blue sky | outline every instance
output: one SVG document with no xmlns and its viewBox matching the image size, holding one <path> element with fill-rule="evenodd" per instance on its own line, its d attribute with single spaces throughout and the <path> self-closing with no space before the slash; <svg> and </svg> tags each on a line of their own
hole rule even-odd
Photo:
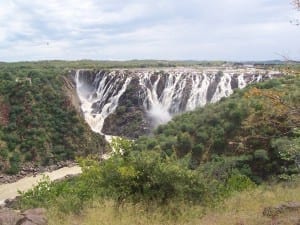
<svg viewBox="0 0 300 225">
<path fill-rule="evenodd" d="M 300 16 L 300 12 L 294 10 L 290 0 L 180 0 L 118 0 L 49 0 L 45 1 L 37 0 L 0 0 L 0 61 L 14 61 L 56 59 L 74 60 L 80 59 L 119 60 L 137 59 L 200 60 L 231 60 L 235 61 L 252 60 L 281 59 L 281 55 L 300 61 L 300 26 L 291 25 L 290 21 Z"/>
</svg>

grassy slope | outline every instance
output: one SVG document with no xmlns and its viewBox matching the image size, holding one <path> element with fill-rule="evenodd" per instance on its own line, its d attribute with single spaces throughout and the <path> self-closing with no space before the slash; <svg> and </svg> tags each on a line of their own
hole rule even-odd
<svg viewBox="0 0 300 225">
<path fill-rule="evenodd" d="M 273 218 L 263 216 L 262 213 L 265 207 L 274 206 L 287 202 L 294 201 L 300 201 L 300 184 L 295 184 L 291 186 L 274 185 L 272 186 L 261 186 L 253 190 L 236 193 L 217 208 L 209 209 L 198 206 L 190 206 L 183 204 L 170 205 L 167 207 L 161 207 L 155 208 L 155 206 L 150 210 L 141 205 L 133 205 L 129 204 L 117 209 L 111 200 L 100 203 L 95 201 L 90 205 L 84 209 L 80 215 L 67 215 L 59 213 L 55 208 L 50 209 L 48 213 L 50 225 L 62 224 L 60 225 L 77 225 L 81 224 L 88 225 L 111 225 L 115 224 L 124 225 L 130 224 L 135 225 L 142 224 L 157 225 L 161 224 L 168 225 L 190 225 L 194 224 L 205 225 L 227 225 L 238 224 L 240 225 L 275 224 L 276 221 L 286 225 L 290 225 L 295 224 L 295 220 L 300 219 L 299 212 L 294 212 L 283 214 Z"/>
</svg>

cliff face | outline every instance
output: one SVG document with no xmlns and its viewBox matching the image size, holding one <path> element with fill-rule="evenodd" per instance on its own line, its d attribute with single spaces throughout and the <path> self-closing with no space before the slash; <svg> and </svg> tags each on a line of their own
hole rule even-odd
<svg viewBox="0 0 300 225">
<path fill-rule="evenodd" d="M 80 100 L 76 92 L 76 84 L 70 75 L 69 77 L 63 76 L 62 78 L 64 85 L 63 84 L 63 89 L 66 95 L 68 100 L 68 104 L 72 105 L 77 112 L 80 113 L 81 113 L 81 106 Z"/>
<path fill-rule="evenodd" d="M 104 70 L 97 71 L 87 70 L 79 70 L 71 72 L 76 84 L 76 91 L 81 103 L 81 109 L 84 116 L 93 131 L 106 134 L 134 138 L 151 132 L 152 128 L 160 124 L 168 122 L 174 115 L 200 107 L 204 106 L 205 104 L 219 101 L 222 97 L 226 97 L 233 93 L 234 88 L 243 88 L 248 84 L 283 75 L 275 71 L 260 70 L 252 68 L 235 69 L 213 68 L 200 68 L 196 69 L 192 68 L 170 68 L 162 70 L 158 69 Z"/>
<path fill-rule="evenodd" d="M 124 136 L 132 138 L 136 138 L 144 134 L 149 134 L 151 131 L 151 123 L 150 119 L 147 115 L 140 96 L 138 88 L 139 84 L 139 80 L 135 76 L 131 81 L 129 85 L 124 93 L 120 98 L 118 102 L 118 105 L 114 113 L 111 113 L 105 120 L 103 125 L 102 132 L 105 134 L 117 136 Z"/>
</svg>

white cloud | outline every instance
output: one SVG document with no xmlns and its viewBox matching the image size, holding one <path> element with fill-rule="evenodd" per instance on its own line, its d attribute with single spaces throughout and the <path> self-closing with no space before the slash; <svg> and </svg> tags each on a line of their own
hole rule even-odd
<svg viewBox="0 0 300 225">
<path fill-rule="evenodd" d="M 43 59 L 79 59 L 83 58 L 106 59 L 156 58 L 165 59 L 220 59 L 237 60 L 278 58 L 277 53 L 287 52 L 293 58 L 300 59 L 300 51 L 299 47 L 300 29 L 289 23 L 293 10 L 288 1 L 272 0 L 215 0 L 207 1 L 191 0 L 183 1 L 163 0 L 159 1 L 145 0 L 125 0 L 121 2 L 116 0 L 50 0 L 46 1 L 32 0 L 12 0 L 0 2 L 0 61 L 36 60 Z"/>
</svg>

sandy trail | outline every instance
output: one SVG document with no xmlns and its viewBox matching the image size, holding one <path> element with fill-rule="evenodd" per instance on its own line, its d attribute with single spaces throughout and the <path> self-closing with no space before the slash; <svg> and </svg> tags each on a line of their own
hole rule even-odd
<svg viewBox="0 0 300 225">
<path fill-rule="evenodd" d="M 7 184 L 1 184 L 0 187 L 0 205 L 3 204 L 6 199 L 10 199 L 15 197 L 19 195 L 17 190 L 24 191 L 28 190 L 31 188 L 39 182 L 43 177 L 43 175 L 49 176 L 50 180 L 56 180 L 64 177 L 67 175 L 73 175 L 81 173 L 81 168 L 78 166 L 74 166 L 72 167 L 64 167 L 60 169 L 51 172 L 47 172 L 40 174 L 36 176 L 25 177 L 21 179 L 16 182 Z"/>
</svg>

